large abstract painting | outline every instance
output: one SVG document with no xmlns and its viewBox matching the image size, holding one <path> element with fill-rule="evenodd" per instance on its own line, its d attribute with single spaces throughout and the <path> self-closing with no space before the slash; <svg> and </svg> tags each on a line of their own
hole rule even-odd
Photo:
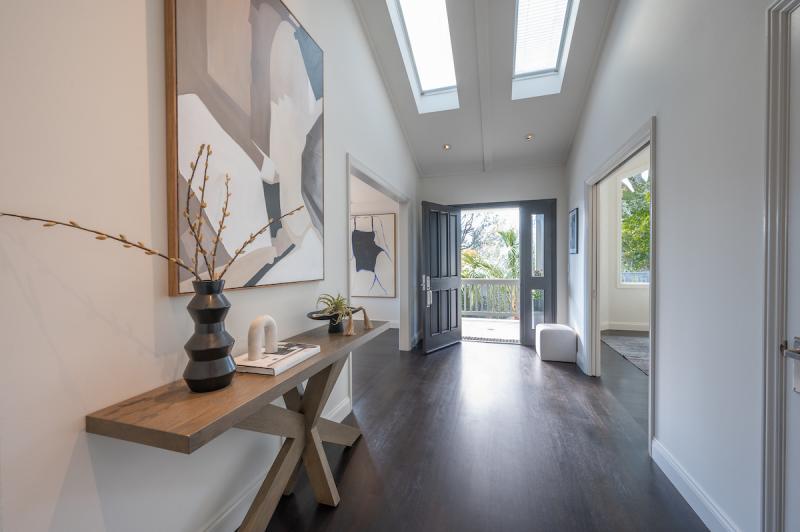
<svg viewBox="0 0 800 532">
<path fill-rule="evenodd" d="M 188 263 L 195 246 L 179 210 L 200 144 L 210 144 L 213 150 L 204 191 L 204 205 L 198 204 L 203 180 L 193 180 L 193 209 L 202 209 L 206 242 L 214 237 L 208 227 L 216 227 L 224 209 L 226 175 L 230 175 L 229 215 L 217 255 L 218 264 L 228 262 L 240 244 L 268 222 L 302 205 L 302 211 L 276 223 L 258 238 L 226 273 L 226 289 L 323 279 L 323 51 L 279 0 L 167 0 L 167 38 L 168 76 L 174 70 L 172 94 L 168 94 L 168 146 L 172 160 L 170 210 L 170 251 Z M 191 278 L 176 266 L 170 273 L 170 290 L 172 294 L 192 292 Z"/>
<path fill-rule="evenodd" d="M 395 214 L 376 214 L 351 216 L 350 262 L 351 278 L 351 295 L 359 297 L 396 297 L 395 239 L 396 241 Z"/>
</svg>

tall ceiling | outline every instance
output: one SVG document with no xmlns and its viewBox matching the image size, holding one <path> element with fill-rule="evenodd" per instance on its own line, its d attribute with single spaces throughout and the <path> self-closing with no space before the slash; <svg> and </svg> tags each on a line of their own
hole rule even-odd
<svg viewBox="0 0 800 532">
<path fill-rule="evenodd" d="M 354 0 L 388 90 L 422 177 L 476 174 L 493 170 L 560 165 L 566 161 L 616 0 L 584 0 L 580 2 L 561 93 L 515 101 L 511 100 L 514 36 L 515 0 L 447 0 L 447 4 L 460 104 L 460 109 L 419 115 L 385 0 Z M 535 134 L 534 141 L 525 141 L 527 133 Z M 442 144 L 450 144 L 453 148 L 444 152 Z"/>
</svg>

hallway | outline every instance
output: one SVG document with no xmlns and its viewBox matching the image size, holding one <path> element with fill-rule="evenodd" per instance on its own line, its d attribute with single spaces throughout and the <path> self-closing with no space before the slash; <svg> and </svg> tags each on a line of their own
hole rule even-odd
<svg viewBox="0 0 800 532">
<path fill-rule="evenodd" d="M 361 426 L 365 436 L 349 453 L 329 446 L 328 453 L 343 501 L 336 510 L 317 505 L 304 477 L 293 496 L 283 497 L 268 531 L 364 530 L 385 531 L 589 531 L 683 531 L 706 530 L 702 523 L 661 472 L 647 457 L 646 434 L 624 407 L 598 381 L 582 374 L 574 365 L 541 362 L 530 349 L 518 346 L 464 343 L 428 356 L 396 351 L 396 331 L 389 331 L 354 354 L 353 375 L 355 394 L 354 413 L 344 422 Z M 485 362 L 491 349 L 491 365 Z"/>
</svg>

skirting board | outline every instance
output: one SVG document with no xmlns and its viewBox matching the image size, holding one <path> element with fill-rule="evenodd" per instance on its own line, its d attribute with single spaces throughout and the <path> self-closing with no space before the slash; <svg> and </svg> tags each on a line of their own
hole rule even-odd
<svg viewBox="0 0 800 532">
<path fill-rule="evenodd" d="M 667 449 L 656 439 L 652 440 L 652 458 L 678 491 L 706 525 L 713 532 L 741 532 L 731 519 L 702 488 Z"/>
<path fill-rule="evenodd" d="M 638 331 L 645 332 L 649 330 L 649 323 L 625 322 L 605 322 L 601 324 L 601 331 L 609 330 Z"/>
<path fill-rule="evenodd" d="M 263 481 L 263 477 L 259 477 L 251 484 L 245 488 L 234 497 L 227 506 L 202 529 L 205 532 L 230 532 L 237 529 L 241 524 L 243 520 L 251 502 L 254 498 Z M 340 403 L 330 410 L 326 409 L 323 413 L 324 418 L 337 422 L 341 422 L 349 415 L 352 410 L 352 404 L 351 399 L 348 395 Z"/>
</svg>

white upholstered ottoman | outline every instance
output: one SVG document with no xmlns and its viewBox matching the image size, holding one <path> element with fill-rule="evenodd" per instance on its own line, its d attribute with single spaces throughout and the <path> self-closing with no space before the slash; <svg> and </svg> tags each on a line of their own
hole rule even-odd
<svg viewBox="0 0 800 532">
<path fill-rule="evenodd" d="M 536 348 L 540 358 L 544 361 L 576 362 L 577 343 L 576 334 L 569 326 L 558 324 L 537 324 L 536 329 Z"/>
</svg>

